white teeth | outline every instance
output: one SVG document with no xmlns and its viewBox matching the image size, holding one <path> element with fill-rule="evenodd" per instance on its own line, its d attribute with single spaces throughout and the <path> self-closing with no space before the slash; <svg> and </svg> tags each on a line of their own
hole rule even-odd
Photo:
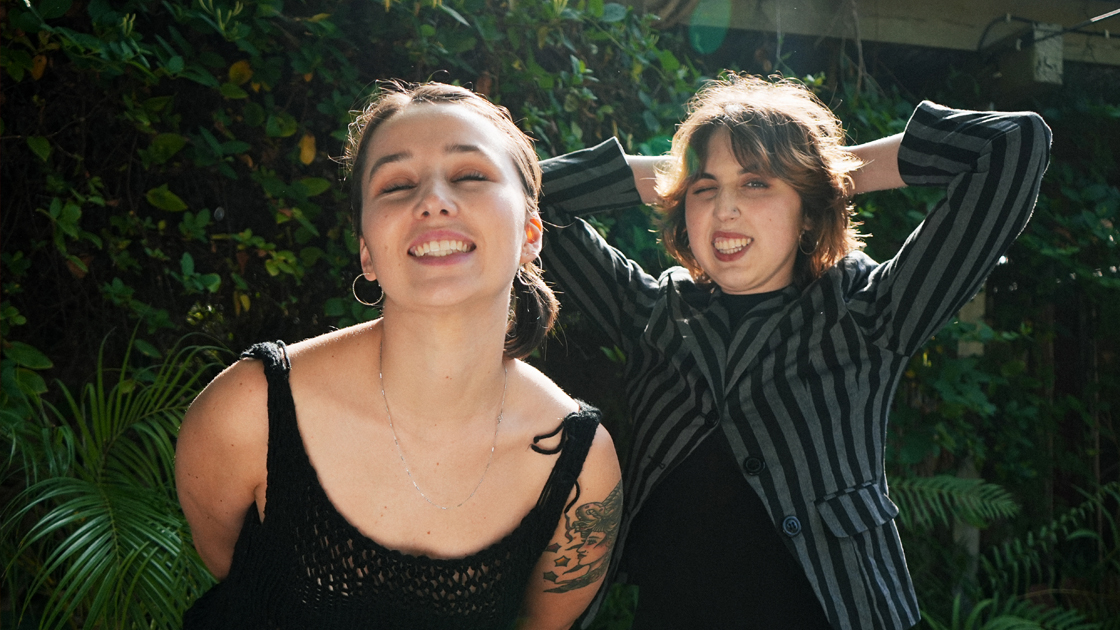
<svg viewBox="0 0 1120 630">
<path fill-rule="evenodd" d="M 753 242 L 753 238 L 716 238 L 713 243 L 716 250 L 723 254 L 732 254 L 741 250 Z"/>
<path fill-rule="evenodd" d="M 410 254 L 418 257 L 427 256 L 440 257 L 462 252 L 468 252 L 474 247 L 463 241 L 457 240 L 434 240 L 414 247 L 409 250 Z"/>
</svg>

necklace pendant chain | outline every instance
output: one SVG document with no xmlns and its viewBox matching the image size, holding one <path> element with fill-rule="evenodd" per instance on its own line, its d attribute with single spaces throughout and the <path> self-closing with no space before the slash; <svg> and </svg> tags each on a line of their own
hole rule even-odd
<svg viewBox="0 0 1120 630">
<path fill-rule="evenodd" d="M 494 435 L 487 463 L 479 480 L 469 495 L 461 502 L 452 506 L 444 506 L 435 502 L 423 492 L 411 472 L 406 460 L 393 424 L 385 392 L 381 367 L 383 355 L 383 341 L 379 346 L 379 384 L 386 413 L 396 449 L 404 467 L 406 474 L 414 487 L 423 499 L 429 504 L 442 510 L 454 509 L 460 507 L 473 498 L 484 481 L 492 462 L 495 450 L 499 427 L 502 421 L 504 412 L 504 404 L 508 383 L 508 370 L 503 364 L 503 388 L 501 402 L 495 426 Z"/>
</svg>

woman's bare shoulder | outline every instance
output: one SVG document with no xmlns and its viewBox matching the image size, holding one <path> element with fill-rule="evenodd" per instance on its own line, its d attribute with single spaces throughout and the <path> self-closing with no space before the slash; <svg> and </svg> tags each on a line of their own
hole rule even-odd
<svg viewBox="0 0 1120 630">
<path fill-rule="evenodd" d="M 323 363 L 329 363 L 350 358 L 354 353 L 368 350 L 371 342 L 375 342 L 380 332 L 380 319 L 328 332 L 290 345 L 288 351 L 294 371 L 297 361 L 313 367 Z"/>
<path fill-rule="evenodd" d="M 183 429 L 189 433 L 197 428 L 204 428 L 206 433 L 239 434 L 242 443 L 264 443 L 267 439 L 267 403 L 268 385 L 261 360 L 242 358 L 229 366 L 211 381 L 191 405 L 184 419 Z M 298 371 L 312 373 L 331 372 L 323 366 L 337 365 L 340 355 L 353 351 L 351 347 L 373 327 L 369 323 L 335 331 L 287 346 L 286 353 L 292 363 L 294 373 Z"/>
<path fill-rule="evenodd" d="M 538 370 L 525 363 L 517 362 L 526 383 L 526 396 L 532 399 L 527 404 L 529 408 L 535 410 L 528 415 L 530 426 L 526 427 L 534 436 L 542 436 L 554 433 L 564 419 L 581 408 L 580 403 L 569 395 L 559 386 Z M 617 482 L 618 475 L 618 462 L 612 438 L 606 429 L 600 424 L 596 430 L 584 469 L 585 476 L 610 478 Z M 540 446 L 547 449 L 557 445 L 552 441 L 559 439 L 555 437 L 540 442 Z"/>
<path fill-rule="evenodd" d="M 184 417 L 182 431 L 189 434 L 196 429 L 204 429 L 206 433 L 236 434 L 244 438 L 267 438 L 267 398 L 268 386 L 261 360 L 241 359 L 226 368 L 208 384 L 192 403 Z"/>
<path fill-rule="evenodd" d="M 339 369 L 348 363 L 367 358 L 377 339 L 380 339 L 380 320 L 350 326 L 314 337 L 288 346 L 288 355 L 291 361 L 292 376 L 296 378 L 306 378 L 320 374 L 338 376 Z"/>
<path fill-rule="evenodd" d="M 176 444 L 175 477 L 180 502 L 191 527 L 195 545 L 208 567 L 220 578 L 224 578 L 229 568 L 233 547 L 248 508 L 255 500 L 263 511 L 263 488 L 267 481 L 268 407 L 268 385 L 261 360 L 242 359 L 228 367 L 210 382 L 192 403 L 184 417 Z"/>
<path fill-rule="evenodd" d="M 542 426 L 550 424 L 554 426 L 559 419 L 579 410 L 579 404 L 558 385 L 533 366 L 519 360 L 512 362 L 511 370 L 515 370 L 520 384 L 519 396 L 520 402 L 526 410 L 528 416 L 541 419 Z"/>
</svg>

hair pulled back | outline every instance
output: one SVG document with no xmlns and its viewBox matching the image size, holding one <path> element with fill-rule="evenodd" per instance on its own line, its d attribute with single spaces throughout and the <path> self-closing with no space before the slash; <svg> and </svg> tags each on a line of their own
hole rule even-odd
<svg viewBox="0 0 1120 630">
<path fill-rule="evenodd" d="M 350 186 L 351 224 L 356 234 L 361 235 L 362 215 L 368 146 L 377 128 L 392 117 L 415 105 L 425 104 L 461 106 L 481 116 L 492 124 L 503 136 L 524 190 L 529 214 L 537 213 L 541 182 L 541 171 L 531 139 L 517 127 L 507 109 L 492 103 L 481 96 L 462 87 L 434 82 L 411 84 L 399 82 L 387 82 L 379 85 L 378 91 L 350 125 L 346 147 L 341 162 Z M 533 261 L 521 266 L 513 280 L 511 314 L 507 330 L 504 353 L 507 357 L 519 359 L 527 356 L 537 347 L 552 328 L 560 306 L 551 288 L 544 282 L 540 267 Z"/>
<path fill-rule="evenodd" d="M 802 234 L 794 267 L 794 284 L 803 289 L 852 251 L 863 247 L 852 219 L 852 207 L 845 191 L 850 188 L 851 174 L 862 163 L 844 147 L 844 135 L 839 119 L 804 85 L 787 79 L 765 80 L 755 76 L 730 74 L 725 78 L 708 84 L 689 101 L 688 116 L 674 135 L 670 163 L 658 175 L 662 237 L 669 252 L 699 282 L 711 282 L 689 248 L 685 212 L 686 192 L 702 172 L 712 137 L 721 129 L 728 130 L 732 149 L 739 163 L 757 170 L 759 174 L 784 180 L 799 194 L 803 214 L 810 228 Z"/>
</svg>

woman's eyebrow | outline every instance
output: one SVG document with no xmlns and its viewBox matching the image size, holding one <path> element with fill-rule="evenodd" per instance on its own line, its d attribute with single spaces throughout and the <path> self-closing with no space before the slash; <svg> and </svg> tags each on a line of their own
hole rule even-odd
<svg viewBox="0 0 1120 630">
<path fill-rule="evenodd" d="M 373 161 L 367 173 L 366 178 L 368 179 L 373 177 L 377 170 L 386 164 L 402 161 L 412 157 L 412 153 L 407 150 L 383 156 Z M 472 153 L 487 154 L 478 145 L 470 144 L 449 144 L 444 147 L 445 153 Z"/>
<path fill-rule="evenodd" d="M 386 164 L 401 161 L 412 156 L 411 151 L 403 151 L 383 156 L 374 161 L 368 170 L 366 177 L 367 180 L 373 177 L 377 170 Z"/>
<path fill-rule="evenodd" d="M 450 153 L 485 153 L 479 146 L 472 144 L 451 144 L 445 146 L 445 152 Z"/>
<path fill-rule="evenodd" d="M 738 175 L 749 175 L 747 174 L 765 176 L 764 172 L 758 165 L 752 164 L 753 165 L 743 166 L 739 170 Z M 700 173 L 696 176 L 696 181 L 703 180 L 717 180 L 716 176 L 705 171 Z"/>
</svg>

